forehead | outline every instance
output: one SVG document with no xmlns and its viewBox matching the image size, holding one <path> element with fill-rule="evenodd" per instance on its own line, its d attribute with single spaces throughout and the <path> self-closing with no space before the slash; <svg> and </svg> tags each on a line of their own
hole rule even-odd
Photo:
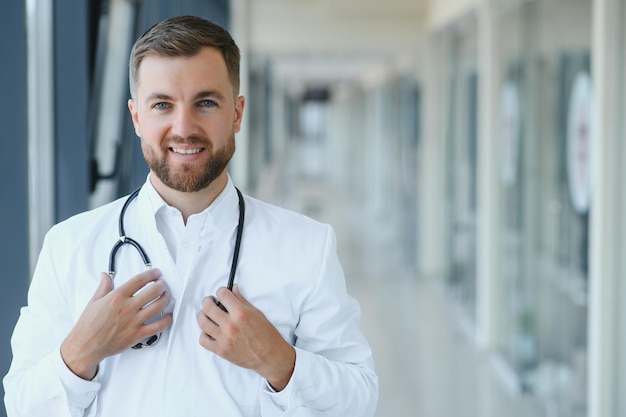
<svg viewBox="0 0 626 417">
<path fill-rule="evenodd" d="M 220 90 L 224 93 L 233 89 L 222 53 L 217 48 L 205 47 L 192 56 L 178 56 L 174 57 L 155 54 L 148 55 L 144 57 L 138 69 L 137 76 L 137 91 L 139 95 L 147 90 L 151 91 L 156 88 L 162 88 L 187 89 L 191 88 Z"/>
</svg>

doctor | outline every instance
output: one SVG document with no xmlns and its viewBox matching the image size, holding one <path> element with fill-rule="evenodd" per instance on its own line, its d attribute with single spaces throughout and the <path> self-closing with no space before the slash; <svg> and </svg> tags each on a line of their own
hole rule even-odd
<svg viewBox="0 0 626 417">
<path fill-rule="evenodd" d="M 13 361 L 4 381 L 7 416 L 221 416 L 373 416 L 379 387 L 370 349 L 359 328 L 359 305 L 347 294 L 342 270 L 337 258 L 335 235 L 329 226 L 245 196 L 240 200 L 226 168 L 235 150 L 235 135 L 240 129 L 245 101 L 239 94 L 239 50 L 226 30 L 199 17 L 183 16 L 161 21 L 138 39 L 131 52 L 129 109 L 150 172 L 144 185 L 132 199 L 124 198 L 67 220 L 53 227 L 47 234 L 31 284 L 27 305 L 22 310 L 12 338 Z M 115 271 L 105 272 L 113 244 L 128 237 L 137 242 L 152 264 L 147 266 L 132 245 L 122 245 L 114 255 Z M 241 250 L 231 292 L 227 287 L 239 229 Z M 118 233 L 121 218 L 124 230 Z"/>
</svg>

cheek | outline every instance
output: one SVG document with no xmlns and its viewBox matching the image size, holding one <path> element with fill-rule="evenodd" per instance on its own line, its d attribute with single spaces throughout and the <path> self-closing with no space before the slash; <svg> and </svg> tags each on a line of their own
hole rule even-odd
<svg viewBox="0 0 626 417">
<path fill-rule="evenodd" d="M 155 143 L 158 142 L 165 132 L 167 127 L 162 121 L 156 118 L 144 117 L 140 117 L 136 126 L 136 130 L 138 134 L 142 139 L 151 143 Z"/>
<path fill-rule="evenodd" d="M 235 127 L 235 123 L 231 120 L 225 120 L 218 123 L 214 123 L 207 127 L 208 132 L 210 137 L 218 139 L 222 142 L 227 141 L 233 133 L 236 133 Z"/>
</svg>

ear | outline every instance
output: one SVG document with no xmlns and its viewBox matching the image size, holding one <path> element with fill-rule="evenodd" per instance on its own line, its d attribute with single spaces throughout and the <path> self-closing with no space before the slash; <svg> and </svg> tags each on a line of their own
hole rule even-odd
<svg viewBox="0 0 626 417">
<path fill-rule="evenodd" d="M 128 100 L 128 106 L 131 116 L 135 131 L 136 135 L 141 138 L 141 133 L 136 104 L 132 98 Z"/>
<path fill-rule="evenodd" d="M 235 103 L 235 115 L 233 127 L 234 132 L 237 133 L 240 131 L 242 122 L 244 109 L 245 105 L 245 97 L 241 96 L 240 96 L 236 98 Z"/>
</svg>

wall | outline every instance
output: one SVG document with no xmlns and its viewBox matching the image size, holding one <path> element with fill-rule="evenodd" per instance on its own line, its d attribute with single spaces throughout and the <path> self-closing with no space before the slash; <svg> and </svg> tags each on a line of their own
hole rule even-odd
<svg viewBox="0 0 626 417">
<path fill-rule="evenodd" d="M 2 317 L 0 324 L 0 372 L 3 376 L 8 370 L 11 358 L 9 340 L 19 312 L 19 307 L 25 303 L 25 294 L 28 281 L 28 248 L 27 189 L 26 86 L 25 26 L 25 8 L 20 2 L 6 2 L 3 6 L 0 16 L 0 49 L 3 57 L 0 66 L 0 88 L 3 93 L 4 99 L 0 101 L 0 119 L 3 129 L 3 150 L 0 154 L 0 193 L 4 197 L 0 209 L 0 260 L 3 266 L 2 289 L 0 293 L 0 313 Z M 0 415 L 5 416 L 4 407 L 0 407 Z"/>
</svg>

